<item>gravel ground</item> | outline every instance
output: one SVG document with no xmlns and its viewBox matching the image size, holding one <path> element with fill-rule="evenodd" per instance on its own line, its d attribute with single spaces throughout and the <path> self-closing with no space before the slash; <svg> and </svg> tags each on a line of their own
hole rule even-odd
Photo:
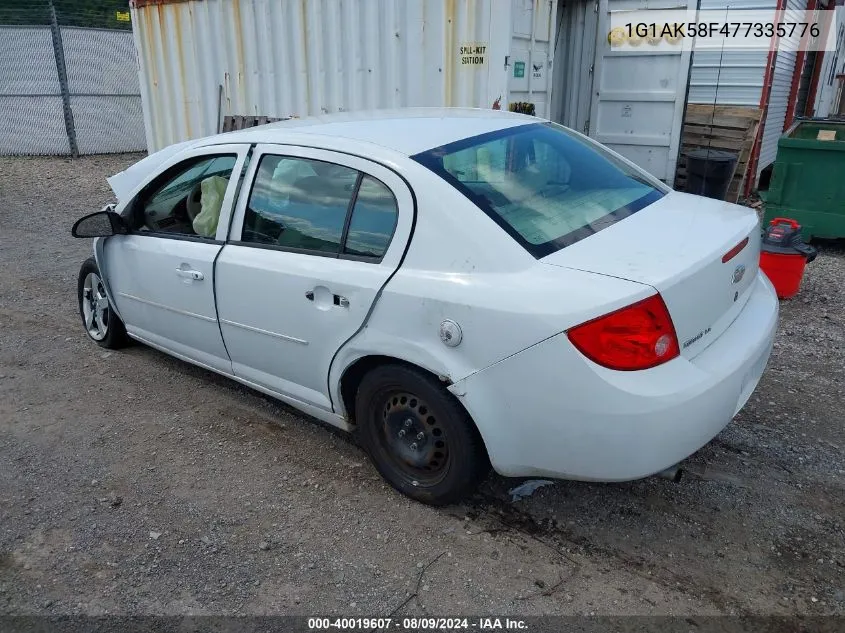
<svg viewBox="0 0 845 633">
<path fill-rule="evenodd" d="M 677 483 L 656 478 L 616 485 L 559 482 L 513 504 L 506 491 L 516 482 L 492 475 L 475 498 L 463 505 L 436 510 L 406 500 L 384 485 L 361 451 L 346 438 L 253 391 L 139 345 L 112 354 L 89 342 L 78 319 L 75 292 L 78 266 L 90 253 L 90 242 L 69 238 L 71 221 L 111 200 L 105 178 L 139 158 L 123 155 L 69 159 L 0 157 L 0 614 L 304 614 L 387 615 L 411 598 L 395 615 L 475 613 L 526 614 L 845 614 L 845 376 L 845 292 L 845 251 L 842 245 L 824 245 L 796 300 L 783 303 L 781 325 L 770 366 L 754 396 L 733 424 L 686 463 L 696 473 Z"/>
</svg>

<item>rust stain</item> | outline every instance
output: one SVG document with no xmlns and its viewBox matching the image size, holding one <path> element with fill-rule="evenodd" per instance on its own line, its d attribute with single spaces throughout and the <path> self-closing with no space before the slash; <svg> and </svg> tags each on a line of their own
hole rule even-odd
<svg viewBox="0 0 845 633">
<path fill-rule="evenodd" d="M 155 61 L 156 56 L 155 47 L 152 30 L 149 25 L 152 23 L 152 12 L 156 10 L 146 5 L 142 10 L 143 17 L 138 27 L 141 31 L 146 44 L 146 52 L 144 62 L 153 87 L 158 87 L 158 79 Z"/>
<path fill-rule="evenodd" d="M 164 15 L 166 7 L 162 6 L 150 7 L 156 13 L 156 17 L 159 25 L 159 39 L 161 46 L 161 61 L 166 66 L 168 58 L 167 45 L 167 32 L 165 24 Z M 168 100 L 173 95 L 160 94 L 162 109 L 166 111 L 169 107 Z M 167 77 L 165 71 L 161 77 L 163 89 L 167 90 Z M 163 131 L 166 135 L 169 126 L 164 126 Z M 167 144 L 174 141 L 170 138 Z"/>
<path fill-rule="evenodd" d="M 164 15 L 165 8 L 157 6 L 150 8 L 155 12 L 159 27 L 159 38 L 161 46 L 162 62 L 166 64 L 167 57 L 167 48 L 166 44 L 167 40 L 166 34 L 167 32 L 165 24 Z M 162 80 L 166 85 L 166 76 L 162 76 Z"/>
<path fill-rule="evenodd" d="M 152 26 L 155 22 L 155 15 L 157 8 L 150 6 L 146 6 L 140 9 L 142 18 L 138 22 L 137 27 L 141 30 L 146 50 L 142 52 L 144 56 L 144 64 L 150 91 L 150 98 L 153 110 L 157 110 L 157 106 L 163 101 L 159 92 L 159 82 L 156 62 L 158 55 Z M 162 131 L 159 126 L 154 126 L 154 132 L 157 146 L 163 146 Z"/>
<path fill-rule="evenodd" d="M 182 104 L 183 114 L 186 131 L 188 138 L 192 138 L 191 123 L 192 119 L 189 106 L 188 94 L 187 75 L 185 71 L 185 62 L 182 38 L 183 31 L 180 10 L 177 6 L 172 9 L 174 21 L 175 31 L 174 35 L 177 51 L 177 60 L 179 68 L 179 75 L 176 79 L 182 92 Z"/>
<path fill-rule="evenodd" d="M 155 7 L 154 11 L 155 11 L 156 15 L 159 25 L 160 33 L 163 40 L 166 30 L 164 19 L 164 9 L 159 7 Z"/>
<path fill-rule="evenodd" d="M 241 102 L 246 108 L 246 90 L 244 73 L 245 65 L 245 53 L 243 43 L 243 34 L 240 4 L 240 0 L 231 0 L 233 16 L 233 24 L 236 43 L 237 59 L 237 72 L 236 85 Z"/>
<path fill-rule="evenodd" d="M 144 8 L 152 6 L 168 5 L 184 3 L 191 1 L 192 0 L 130 0 L 130 7 L 139 8 Z"/>
</svg>

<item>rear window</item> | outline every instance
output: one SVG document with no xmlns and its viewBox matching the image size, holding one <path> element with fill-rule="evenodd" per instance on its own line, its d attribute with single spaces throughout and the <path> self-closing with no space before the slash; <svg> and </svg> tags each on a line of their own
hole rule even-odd
<svg viewBox="0 0 845 633">
<path fill-rule="evenodd" d="M 606 150 L 555 124 L 537 123 L 497 131 L 466 139 L 418 154 L 413 158 L 442 177 L 469 198 L 535 257 L 540 258 L 587 237 L 631 215 L 665 195 L 649 178 L 620 160 Z"/>
</svg>

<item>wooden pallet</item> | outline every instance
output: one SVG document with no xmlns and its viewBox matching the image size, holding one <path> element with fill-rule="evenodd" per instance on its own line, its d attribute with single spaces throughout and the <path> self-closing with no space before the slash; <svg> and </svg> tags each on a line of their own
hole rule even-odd
<svg viewBox="0 0 845 633">
<path fill-rule="evenodd" d="M 222 131 L 225 132 L 240 130 L 283 120 L 288 120 L 282 118 L 263 116 L 252 116 L 236 115 L 228 116 L 224 116 Z"/>
<path fill-rule="evenodd" d="M 759 124 L 761 113 L 760 109 L 755 107 L 729 106 L 715 106 L 700 104 L 688 104 L 683 127 L 681 142 L 681 148 L 675 180 L 675 188 L 681 191 L 685 190 L 687 178 L 686 161 L 686 153 L 695 149 L 707 148 L 730 151 L 739 155 L 726 200 L 736 202 L 742 189 L 750 155 Z"/>
</svg>

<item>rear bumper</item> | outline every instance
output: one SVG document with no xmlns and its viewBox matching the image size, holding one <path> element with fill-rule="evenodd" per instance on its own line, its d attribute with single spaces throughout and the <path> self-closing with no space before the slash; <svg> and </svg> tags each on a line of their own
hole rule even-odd
<svg viewBox="0 0 845 633">
<path fill-rule="evenodd" d="M 777 323 L 778 305 L 772 284 L 759 272 L 750 299 L 730 327 L 710 346 L 691 360 L 681 357 L 653 369 L 635 372 L 618 372 L 598 366 L 580 355 L 562 333 L 452 385 L 451 390 L 458 396 L 479 427 L 495 470 L 507 476 L 540 476 L 599 481 L 624 481 L 648 476 L 674 464 L 692 454 L 722 430 L 747 401 L 763 373 L 770 354 Z"/>
</svg>

